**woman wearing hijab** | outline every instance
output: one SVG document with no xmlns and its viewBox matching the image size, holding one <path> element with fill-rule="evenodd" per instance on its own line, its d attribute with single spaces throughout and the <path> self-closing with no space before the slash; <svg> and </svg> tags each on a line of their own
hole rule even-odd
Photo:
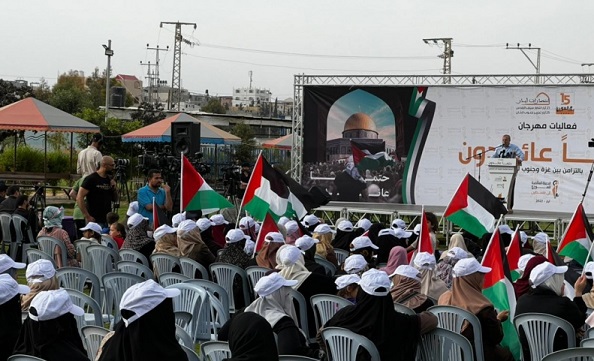
<svg viewBox="0 0 594 361">
<path fill-rule="evenodd" d="M 153 235 L 155 242 L 155 248 L 153 254 L 157 253 L 168 254 L 177 257 L 181 257 L 181 252 L 178 247 L 177 238 L 177 230 L 165 224 L 159 227 L 154 231 Z M 194 221 L 190 220 L 189 221 L 195 225 Z"/>
<path fill-rule="evenodd" d="M 250 265 L 251 259 L 244 251 L 246 236 L 242 230 L 238 229 L 232 229 L 227 233 L 226 238 L 226 246 L 218 257 L 216 262 L 220 262 L 232 264 L 244 269 Z"/>
<path fill-rule="evenodd" d="M 158 361 L 162 360 L 187 361 L 187 356 L 175 337 L 175 319 L 172 298 L 180 295 L 180 291 L 176 289 L 165 289 L 152 280 L 147 281 L 133 285 L 125 291 L 120 302 L 120 311 L 122 318 L 115 326 L 112 335 L 108 334 L 103 340 L 98 355 L 96 359 L 100 361 Z"/>
<path fill-rule="evenodd" d="M 387 274 L 390 275 L 395 271 L 398 266 L 408 264 L 406 250 L 404 247 L 398 246 L 394 246 L 390 251 L 390 252 L 386 267 L 381 268 L 379 269 L 383 271 Z"/>
<path fill-rule="evenodd" d="M 229 326 L 228 339 L 229 346 L 232 356 L 231 358 L 224 359 L 224 361 L 250 361 L 254 360 L 263 361 L 279 361 L 278 353 L 272 328 L 265 318 L 253 312 L 243 312 L 235 317 Z"/>
<path fill-rule="evenodd" d="M 41 259 L 32 263 L 27 266 L 26 275 L 27 282 L 30 289 L 30 292 L 22 296 L 21 301 L 21 307 L 22 311 L 28 311 L 31 302 L 37 294 L 43 291 L 54 290 L 59 289 L 59 282 L 55 274 L 56 274 L 53 264 L 49 260 Z"/>
<path fill-rule="evenodd" d="M 533 248 L 534 248 L 533 252 L 536 254 L 542 255 L 546 257 L 547 247 L 547 243 L 550 242 L 548 235 L 544 232 L 538 232 L 533 238 Z"/>
<path fill-rule="evenodd" d="M 458 307 L 466 310 L 477 316 L 481 324 L 483 348 L 485 361 L 510 361 L 514 360 L 513 356 L 509 350 L 500 346 L 499 344 L 503 338 L 503 333 L 501 322 L 506 321 L 509 316 L 509 310 L 504 310 L 498 314 L 495 310 L 493 304 L 483 295 L 482 291 L 485 274 L 491 271 L 491 268 L 481 266 L 475 258 L 466 258 L 458 261 L 453 269 L 454 276 L 451 290 L 444 293 L 439 299 L 438 305 L 449 305 Z M 461 332 L 474 346 L 474 333 L 471 325 L 465 325 Z"/>
<path fill-rule="evenodd" d="M 355 236 L 352 223 L 349 221 L 344 219 L 337 223 L 337 228 L 336 233 L 333 240 L 332 239 L 331 245 L 335 248 L 344 250 L 349 252 L 349 246 Z"/>
<path fill-rule="evenodd" d="M 307 235 L 304 235 L 296 240 L 294 245 L 302 251 L 304 259 L 304 265 L 307 269 L 309 271 L 317 274 L 326 275 L 326 271 L 324 267 L 320 264 L 315 261 L 316 248 L 315 246 L 319 241 Z"/>
<path fill-rule="evenodd" d="M 567 266 L 556 266 L 548 262 L 543 262 L 532 269 L 529 278 L 533 288 L 532 292 L 525 294 L 517 300 L 515 317 L 525 313 L 544 313 L 559 317 L 567 321 L 573 325 L 578 345 L 583 333 L 581 329 L 585 322 L 587 307 L 582 298 L 582 294 L 587 282 L 585 275 L 580 276 L 574 285 L 575 291 L 575 298 L 572 300 L 564 296 L 564 275 L 568 268 Z M 567 335 L 563 332 L 557 332 L 553 344 L 553 350 L 555 351 L 567 348 Z M 522 345 L 525 360 L 530 359 L 529 348 L 523 332 L 520 332 L 520 338 Z"/>
<path fill-rule="evenodd" d="M 67 265 L 63 265 L 62 262 L 61 248 L 55 247 L 54 259 L 58 268 L 67 267 L 80 267 L 79 261 L 77 260 L 76 249 L 72 243 L 67 232 L 62 227 L 62 221 L 64 214 L 64 210 L 53 206 L 47 206 L 43 213 L 43 218 L 44 226 L 38 234 L 38 237 L 43 236 L 47 236 L 52 237 L 61 241 L 65 244 L 67 252 Z"/>
<path fill-rule="evenodd" d="M 390 291 L 394 303 L 402 304 L 418 313 L 425 311 L 430 307 L 434 305 L 434 302 L 425 295 L 421 293 L 421 273 L 415 268 L 408 265 L 402 265 L 397 267 L 395 271 L 390 275 L 393 285 Z"/>
<path fill-rule="evenodd" d="M 210 227 L 210 233 L 214 242 L 218 246 L 219 250 L 225 246 L 225 236 L 227 229 L 228 231 L 229 223 L 222 214 L 215 214 L 210 217 L 210 221 L 212 222 L 212 227 Z M 216 255 L 216 251 L 212 253 Z"/>
<path fill-rule="evenodd" d="M 427 252 L 420 252 L 415 256 L 414 263 L 415 267 L 421 272 L 421 293 L 426 295 L 433 300 L 438 300 L 441 295 L 448 290 L 448 289 L 444 281 L 437 277 L 435 270 L 436 264 L 435 256 Z"/>
<path fill-rule="evenodd" d="M 196 224 L 199 229 L 199 233 L 201 241 L 207 246 L 209 250 L 212 255 L 216 255 L 219 250 L 223 248 L 213 237 L 213 228 L 215 227 L 213 221 L 206 218 L 201 218 L 196 221 Z M 223 246 L 224 244 L 224 233 L 223 235 Z"/>
<path fill-rule="evenodd" d="M 122 249 L 130 249 L 138 251 L 144 255 L 148 260 L 155 247 L 155 243 L 153 238 L 149 237 L 147 232 L 149 231 L 149 220 L 138 213 L 131 215 L 127 222 L 128 230 Z"/>
<path fill-rule="evenodd" d="M 261 249 L 256 257 L 256 261 L 258 266 L 271 269 L 275 268 L 277 264 L 276 259 L 278 249 L 285 244 L 283 235 L 278 232 L 270 232 L 266 234 L 264 243 Z"/>
<path fill-rule="evenodd" d="M 442 261 L 436 265 L 436 273 L 437 277 L 443 281 L 446 285 L 449 290 L 451 288 L 452 280 L 452 270 L 454 266 L 460 259 L 467 258 L 469 254 L 461 248 L 456 246 L 457 247 L 452 247 L 446 252 L 442 253 Z"/>
<path fill-rule="evenodd" d="M 29 288 L 23 285 L 19 285 L 15 279 L 8 274 L 0 274 L 0 325 L 2 325 L 0 328 L 0 360 L 5 361 L 11 355 L 14 348 L 20 332 L 22 324 L 21 311 L 21 294 L 25 295 L 29 292 Z"/>
<path fill-rule="evenodd" d="M 65 360 L 82 361 L 89 361 L 81 340 L 74 315 L 79 316 L 84 315 L 84 310 L 73 304 L 65 289 L 42 291 L 31 301 L 27 317 L 24 322 L 14 349 L 13 354 L 24 354 L 41 358 L 47 361 L 61 361 Z"/>
<path fill-rule="evenodd" d="M 544 256 L 538 255 L 529 258 L 526 264 L 523 272 L 521 277 L 513 284 L 514 290 L 516 296 L 516 300 L 519 300 L 521 296 L 527 293 L 531 290 L 531 287 L 529 279 L 531 271 L 538 265 L 548 261 Z"/>
<path fill-rule="evenodd" d="M 389 228 L 385 228 L 387 229 L 382 229 L 379 233 L 376 241 L 371 241 L 380 248 L 377 251 L 377 263 L 379 264 L 388 263 L 390 253 L 393 248 L 398 247 L 406 247 L 406 238 L 410 237 L 413 232 L 408 232 L 399 228 L 395 229 Z"/>
<path fill-rule="evenodd" d="M 331 244 L 332 242 L 332 232 L 330 228 L 327 224 L 321 224 L 316 226 L 312 237 L 319 240 L 319 243 L 316 244 L 316 254 L 319 255 L 338 267 L 338 263 L 334 249 Z"/>
<path fill-rule="evenodd" d="M 465 240 L 462 234 L 460 233 L 455 233 L 450 239 L 448 246 L 448 251 L 455 247 L 457 247 L 461 249 L 467 253 L 468 254 L 469 252 L 467 248 Z M 440 260 L 443 260 L 447 255 L 447 251 L 441 255 Z"/>
<path fill-rule="evenodd" d="M 415 360 L 416 348 L 422 334 L 430 331 L 438 326 L 436 316 L 426 312 L 413 316 L 403 314 L 395 311 L 393 302 L 390 296 L 390 281 L 386 273 L 375 269 L 371 269 L 363 274 L 359 283 L 360 288 L 357 294 L 357 301 L 356 305 L 344 307 L 335 314 L 323 327 L 342 327 L 364 336 L 371 340 L 378 349 L 381 360 Z M 362 350 L 357 356 L 357 361 L 368 360 L 368 356 Z M 322 341 L 318 338 L 321 347 L 326 348 Z"/>
<path fill-rule="evenodd" d="M 202 235 L 199 223 L 211 222 L 208 219 L 202 218 L 195 222 L 191 220 L 182 221 L 177 229 L 177 240 L 179 249 L 182 257 L 188 257 L 198 262 L 207 269 L 215 261 L 215 257 L 207 245 L 203 241 L 201 235 Z"/>
<path fill-rule="evenodd" d="M 335 283 L 337 288 L 337 294 L 338 296 L 346 299 L 352 303 L 356 305 L 356 300 L 359 287 L 358 283 L 360 282 L 361 278 L 356 274 L 348 274 L 340 276 L 335 279 Z"/>
</svg>

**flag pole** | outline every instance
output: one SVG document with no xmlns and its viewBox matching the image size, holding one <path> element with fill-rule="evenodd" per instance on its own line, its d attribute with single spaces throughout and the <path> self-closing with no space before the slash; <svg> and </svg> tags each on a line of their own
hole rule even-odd
<svg viewBox="0 0 594 361">
<path fill-rule="evenodd" d="M 256 257 L 255 256 L 258 245 L 258 240 L 260 239 L 260 235 L 263 230 L 264 221 L 266 220 L 266 216 L 265 219 L 262 223 L 259 230 L 258 229 L 258 233 L 256 237 L 254 248 L 252 255 L 252 258 Z"/>
<path fill-rule="evenodd" d="M 487 254 L 487 253 L 492 244 L 493 239 L 496 232 L 498 232 L 498 228 L 502 220 L 503 216 L 503 214 L 501 214 L 495 226 L 494 232 L 493 232 L 485 250 L 482 255 Z M 482 264 L 483 262 L 481 262 L 481 266 Z M 484 261 L 484 257 L 483 260 Z"/>
<path fill-rule="evenodd" d="M 183 152 L 180 152 L 181 173 L 180 186 L 180 213 L 183 213 L 183 183 L 184 169 Z"/>
<path fill-rule="evenodd" d="M 419 234 L 418 245 L 417 250 L 417 254 L 421 252 L 422 252 L 421 248 L 423 236 L 424 234 L 424 229 L 425 227 L 423 225 L 425 219 L 424 204 L 422 205 L 421 216 L 421 228 Z"/>
<path fill-rule="evenodd" d="M 245 190 L 244 191 L 240 205 L 238 211 L 236 224 L 236 228 L 240 227 L 239 226 L 240 215 L 244 200 L 245 200 L 246 192 L 249 188 L 251 184 L 253 176 L 254 173 L 253 168 Z M 262 155 L 262 150 L 260 150 L 255 166 L 261 161 Z"/>
</svg>

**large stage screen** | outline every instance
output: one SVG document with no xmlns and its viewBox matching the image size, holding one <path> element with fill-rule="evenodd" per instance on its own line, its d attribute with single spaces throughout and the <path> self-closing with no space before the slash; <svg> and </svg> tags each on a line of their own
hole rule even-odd
<svg viewBox="0 0 594 361">
<path fill-rule="evenodd" d="M 594 89 L 583 86 L 493 86 L 468 87 L 358 86 L 303 86 L 303 166 L 302 183 L 306 186 L 321 185 L 332 195 L 332 199 L 343 201 L 418 204 L 446 206 L 466 173 L 470 173 L 489 189 L 492 185 L 485 159 L 494 155 L 493 148 L 502 143 L 502 136 L 509 133 L 512 143 L 524 150 L 525 156 L 516 180 L 514 209 L 572 212 L 582 197 L 594 155 L 594 149 L 588 148 L 593 126 Z M 589 193 L 584 205 L 593 204 L 594 193 Z"/>
</svg>

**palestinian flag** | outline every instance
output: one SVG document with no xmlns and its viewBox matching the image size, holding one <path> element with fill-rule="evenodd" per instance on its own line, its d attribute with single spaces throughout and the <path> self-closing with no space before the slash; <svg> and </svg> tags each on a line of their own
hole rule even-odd
<svg viewBox="0 0 594 361">
<path fill-rule="evenodd" d="M 587 256 L 592 243 L 593 236 L 589 221 L 583 208 L 583 204 L 579 203 L 577 208 L 571 219 L 569 224 L 562 237 L 557 249 L 557 253 L 561 256 L 570 257 L 583 266 L 593 258 Z"/>
<path fill-rule="evenodd" d="M 483 289 L 483 293 L 492 303 L 497 312 L 508 310 L 510 311 L 510 315 L 507 321 L 503 322 L 502 325 L 504 336 L 501 345 L 509 348 L 516 360 L 519 360 L 522 352 L 521 346 L 517 332 L 513 324 L 514 313 L 516 306 L 515 296 L 508 264 L 503 245 L 500 239 L 500 234 L 498 229 L 496 229 L 487 247 L 481 265 L 492 268 L 491 272 L 485 274 Z"/>
<path fill-rule="evenodd" d="M 181 194 L 182 204 L 181 202 L 182 211 L 190 211 L 201 210 L 204 215 L 220 210 L 220 209 L 233 207 L 233 205 L 225 198 L 212 189 L 195 169 L 188 159 L 182 153 L 181 180 Z"/>
<path fill-rule="evenodd" d="M 385 152 L 385 142 L 378 143 L 366 142 L 363 140 L 351 140 L 351 145 L 353 157 L 353 161 L 356 167 L 360 170 L 366 170 L 368 169 L 373 170 L 382 168 L 388 165 L 394 165 L 394 159 Z"/>
<path fill-rule="evenodd" d="M 431 237 L 426 214 L 423 207 L 422 215 L 421 226 L 418 242 L 418 246 L 417 251 L 420 252 L 427 252 L 433 255 L 434 251 L 433 246 L 431 241 Z"/>
<path fill-rule="evenodd" d="M 164 210 L 159 206 L 156 203 L 155 197 L 153 197 L 153 212 L 152 210 L 153 216 L 153 229 L 156 229 L 161 226 L 165 224 L 169 224 L 167 215 L 166 214 Z"/>
<path fill-rule="evenodd" d="M 520 233 L 517 226 L 516 229 L 512 236 L 511 241 L 506 253 L 508 263 L 511 275 L 512 282 L 515 282 L 520 276 L 519 268 L 518 264 L 521 256 L 521 242 Z"/>
<path fill-rule="evenodd" d="M 255 246 L 253 251 L 256 253 L 260 251 L 264 244 L 265 238 L 268 233 L 273 232 L 280 232 L 277 223 L 273 219 L 270 214 L 267 214 L 261 226 L 257 237 Z"/>
<path fill-rule="evenodd" d="M 500 215 L 508 213 L 502 202 L 474 178 L 468 173 L 458 188 L 443 215 L 451 222 L 480 238 L 486 233 L 490 233 L 494 231 L 496 222 Z"/>
<path fill-rule="evenodd" d="M 296 216 L 300 219 L 304 217 L 308 211 L 304 202 L 300 199 L 298 194 L 305 189 L 295 182 L 292 187 L 286 178 L 279 176 L 279 172 L 272 167 L 260 153 L 257 161 L 247 186 L 244 195 L 241 205 L 255 220 L 264 220 L 269 213 L 276 223 L 280 217 L 285 216 L 289 218 Z M 296 185 L 300 187 L 293 192 L 293 187 Z"/>
<path fill-rule="evenodd" d="M 559 266 L 565 265 L 563 261 L 559 256 L 553 249 L 550 241 L 548 241 L 547 244 L 546 251 L 546 255 L 547 261 L 554 265 Z"/>
</svg>

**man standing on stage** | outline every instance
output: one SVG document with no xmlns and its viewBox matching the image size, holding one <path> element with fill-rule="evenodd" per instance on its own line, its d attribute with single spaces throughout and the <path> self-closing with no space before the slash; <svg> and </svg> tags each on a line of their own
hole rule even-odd
<svg viewBox="0 0 594 361">
<path fill-rule="evenodd" d="M 515 158 L 517 161 L 517 165 L 520 166 L 525 158 L 524 153 L 521 148 L 514 144 L 511 144 L 511 135 L 505 134 L 502 138 L 502 144 L 496 148 L 493 158 Z M 515 180 L 515 175 L 510 185 L 510 195 L 507 204 L 508 213 L 513 213 L 512 209 L 513 207 L 514 196 Z"/>
</svg>

